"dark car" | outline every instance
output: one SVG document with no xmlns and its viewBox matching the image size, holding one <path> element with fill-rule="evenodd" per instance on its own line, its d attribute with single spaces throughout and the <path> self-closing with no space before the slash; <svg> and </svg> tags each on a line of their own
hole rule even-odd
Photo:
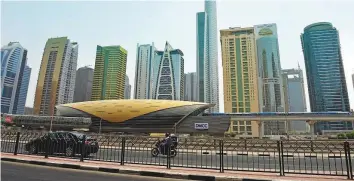
<svg viewBox="0 0 354 181">
<path fill-rule="evenodd" d="M 86 136 L 84 147 L 82 146 L 84 134 L 76 132 L 51 132 L 53 133 L 48 133 L 43 136 L 37 138 L 28 142 L 25 146 L 25 150 L 30 154 L 34 154 L 41 153 L 45 152 L 48 138 L 49 138 L 49 154 L 58 154 L 63 153 L 69 157 L 75 156 L 75 154 L 82 154 L 82 148 L 84 148 L 84 157 L 90 156 L 89 154 L 98 152 L 99 148 L 98 142 L 94 139 L 89 136 Z"/>
</svg>

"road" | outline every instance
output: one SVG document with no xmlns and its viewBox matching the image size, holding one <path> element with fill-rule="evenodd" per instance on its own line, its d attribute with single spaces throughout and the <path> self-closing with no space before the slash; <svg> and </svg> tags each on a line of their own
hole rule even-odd
<svg viewBox="0 0 354 181">
<path fill-rule="evenodd" d="M 127 175 L 107 173 L 102 172 L 88 171 L 77 170 L 61 168 L 41 166 L 26 164 L 9 162 L 1 161 L 1 181 L 24 181 L 22 180 L 30 181 L 39 181 L 37 180 L 46 181 L 78 181 L 82 180 L 87 181 L 145 181 L 179 181 L 176 179 L 171 179 L 152 177 L 147 177 L 131 175 Z"/>
</svg>

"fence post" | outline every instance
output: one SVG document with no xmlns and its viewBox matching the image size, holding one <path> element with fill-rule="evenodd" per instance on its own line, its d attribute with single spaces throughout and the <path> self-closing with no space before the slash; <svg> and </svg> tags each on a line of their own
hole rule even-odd
<svg viewBox="0 0 354 181">
<path fill-rule="evenodd" d="M 48 158 L 49 153 L 50 149 L 49 151 L 50 147 L 50 134 L 48 134 L 46 139 L 45 142 L 45 158 Z"/>
<path fill-rule="evenodd" d="M 80 162 L 83 162 L 84 161 L 84 157 L 86 154 L 86 144 L 85 146 L 86 139 L 86 135 L 83 135 L 82 141 L 81 144 L 81 149 Z"/>
<path fill-rule="evenodd" d="M 312 139 L 310 142 L 311 150 L 311 152 L 314 152 L 313 141 Z"/>
<path fill-rule="evenodd" d="M 14 152 L 14 155 L 17 155 L 18 149 L 19 144 L 20 132 L 17 132 L 16 140 Z"/>
<path fill-rule="evenodd" d="M 281 143 L 278 139 L 277 143 L 277 147 L 278 153 L 279 164 L 280 176 L 283 176 L 284 175 L 283 170 L 283 166 L 282 168 L 283 163 L 282 160 L 283 162 L 282 157 L 283 159 L 282 151 L 282 147 L 281 149 L 282 145 Z"/>
<path fill-rule="evenodd" d="M 123 165 L 124 165 L 125 159 L 124 161 L 125 155 L 125 149 L 126 141 L 126 137 L 122 137 L 121 150 L 121 155 L 120 164 Z"/>
<path fill-rule="evenodd" d="M 223 173 L 224 171 L 224 165 L 223 161 L 224 161 L 223 157 L 224 153 L 224 144 L 222 139 L 220 139 L 219 142 L 219 147 L 220 157 L 219 155 L 220 161 L 220 172 Z"/>
<path fill-rule="evenodd" d="M 345 158 L 346 162 L 345 161 L 346 165 L 347 173 L 347 178 L 350 179 L 350 174 L 351 174 L 349 166 L 348 153 L 348 147 L 347 146 L 348 142 L 346 140 L 343 145 L 344 147 Z"/>
<path fill-rule="evenodd" d="M 167 169 L 170 169 L 171 167 L 171 144 L 168 144 L 167 157 Z"/>
<path fill-rule="evenodd" d="M 349 174 L 350 179 L 353 179 L 353 172 L 352 167 L 351 154 L 349 141 L 348 143 L 346 140 L 345 144 L 347 149 L 346 149 L 348 157 L 347 158 L 347 162 L 349 167 L 347 167 Z"/>
</svg>

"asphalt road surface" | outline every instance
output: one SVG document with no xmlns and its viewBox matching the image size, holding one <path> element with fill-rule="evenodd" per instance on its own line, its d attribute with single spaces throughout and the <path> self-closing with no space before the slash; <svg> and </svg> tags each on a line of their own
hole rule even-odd
<svg viewBox="0 0 354 181">
<path fill-rule="evenodd" d="M 22 180 L 31 181 L 77 181 L 81 180 L 86 181 L 179 181 L 176 179 L 171 179 L 152 177 L 147 177 L 131 175 L 127 175 L 107 173 L 91 171 L 86 171 L 69 169 L 52 167 L 45 166 L 41 166 L 26 164 L 9 162 L 1 161 L 1 180 L 4 181 L 24 181 Z"/>
<path fill-rule="evenodd" d="M 311 155 L 315 157 L 304 157 L 304 153 L 287 153 L 294 156 L 292 157 L 284 157 L 284 168 L 285 172 L 321 174 L 329 174 L 329 171 L 336 175 L 346 175 L 346 162 L 344 153 L 338 154 L 339 158 L 329 158 L 327 154 L 315 153 Z M 273 153 L 266 153 L 269 155 L 263 156 L 249 154 L 247 155 L 238 155 L 236 152 L 231 155 L 224 155 L 224 168 L 231 170 L 254 171 L 268 171 L 279 172 L 279 158 L 277 154 Z M 206 154 L 202 154 L 203 150 L 198 153 L 190 151 L 191 152 L 179 152 L 177 156 L 171 159 L 171 166 L 174 167 L 178 166 L 182 167 L 201 168 L 211 168 L 218 169 L 220 164 L 220 156 L 214 153 Z M 138 150 L 131 148 L 126 150 L 125 155 L 125 162 L 128 163 L 147 164 L 156 165 L 166 165 L 167 161 L 166 156 L 161 155 L 157 157 L 152 157 L 151 154 L 150 149 L 142 150 Z M 90 155 L 87 159 L 94 160 L 116 162 L 120 163 L 121 149 L 117 148 L 100 148 L 98 152 Z M 13 152 L 14 147 L 14 143 L 7 143 L 1 145 L 2 152 Z M 23 154 L 28 154 L 24 149 L 23 144 L 20 143 L 18 153 Z M 78 157 L 73 159 L 79 159 Z"/>
</svg>

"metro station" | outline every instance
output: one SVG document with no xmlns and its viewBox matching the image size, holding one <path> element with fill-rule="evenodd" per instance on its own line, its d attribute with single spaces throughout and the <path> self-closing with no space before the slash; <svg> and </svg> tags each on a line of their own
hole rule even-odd
<svg viewBox="0 0 354 181">
<path fill-rule="evenodd" d="M 354 122 L 354 114 L 346 112 L 300 113 L 218 113 L 205 114 L 205 110 L 214 106 L 213 104 L 183 101 L 159 100 L 104 100 L 100 101 L 93 101 L 65 104 L 56 106 L 58 112 L 58 116 L 71 117 L 90 117 L 92 122 L 89 129 L 93 131 L 112 132 L 147 133 L 159 133 L 172 132 L 186 134 L 195 134 L 224 135 L 224 133 L 229 131 L 236 126 L 239 134 L 245 135 L 251 137 L 263 137 L 264 124 L 268 122 L 275 122 L 278 124 L 285 125 L 290 121 L 306 121 L 310 127 L 310 132 L 313 137 L 316 133 L 314 124 L 318 121 L 333 121 Z M 283 126 L 284 134 L 288 131 L 286 126 Z"/>
</svg>

